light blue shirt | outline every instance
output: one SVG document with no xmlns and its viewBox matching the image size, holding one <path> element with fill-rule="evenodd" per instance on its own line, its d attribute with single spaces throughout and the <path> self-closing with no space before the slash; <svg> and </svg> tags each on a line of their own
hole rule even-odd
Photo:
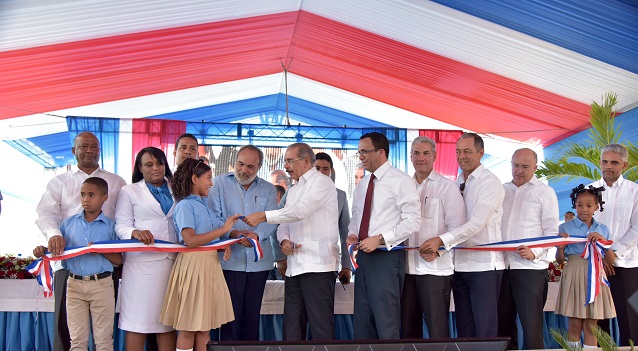
<svg viewBox="0 0 638 351">
<path fill-rule="evenodd" d="M 190 195 L 178 202 L 174 209 L 173 219 L 178 237 L 179 243 L 184 244 L 184 240 L 181 233 L 184 228 L 193 228 L 196 234 L 203 234 L 209 232 L 222 226 L 223 222 L 219 223 L 209 210 L 201 196 Z M 212 242 L 220 240 L 218 238 Z"/>
<path fill-rule="evenodd" d="M 593 219 L 591 227 L 587 229 L 587 225 L 577 217 L 572 220 L 564 223 L 559 226 L 559 233 L 567 233 L 571 237 L 585 237 L 590 233 L 597 232 L 607 239 L 610 239 L 610 232 L 607 226 Z M 564 251 L 566 256 L 571 255 L 579 255 L 585 250 L 585 243 L 567 244 Z"/>
<path fill-rule="evenodd" d="M 159 187 L 156 187 L 148 183 L 146 183 L 149 190 L 154 197 L 158 202 L 164 214 L 167 215 L 173 205 L 174 201 L 169 189 L 168 188 L 168 184 L 165 180 L 164 184 Z"/>
<path fill-rule="evenodd" d="M 103 212 L 92 222 L 87 222 L 82 212 L 67 218 L 60 226 L 60 231 L 66 242 L 66 249 L 73 247 L 86 246 L 90 243 L 94 243 L 102 241 L 116 240 L 116 236 L 114 228 L 116 222 L 105 216 Z M 84 276 L 113 271 L 113 264 L 101 254 L 87 254 L 75 257 L 63 261 L 63 267 L 74 274 Z"/>
<path fill-rule="evenodd" d="M 273 210 L 277 209 L 276 190 L 273 185 L 258 177 L 253 181 L 247 190 L 237 182 L 233 172 L 216 177 L 213 181 L 214 185 L 209 192 L 208 199 L 208 205 L 211 211 L 218 221 L 224 221 L 229 217 L 235 214 L 247 215 L 257 212 Z M 277 225 L 264 222 L 255 227 L 250 227 L 244 222 L 240 220 L 233 225 L 233 230 L 249 230 L 257 233 L 264 256 L 260 261 L 254 262 L 254 248 L 237 245 L 232 246 L 231 258 L 227 261 L 222 260 L 220 255 L 220 261 L 224 270 L 247 272 L 256 272 L 269 270 L 273 268 L 273 256 L 270 238 L 276 231 Z M 230 233 L 225 233 L 221 238 L 228 238 Z"/>
</svg>

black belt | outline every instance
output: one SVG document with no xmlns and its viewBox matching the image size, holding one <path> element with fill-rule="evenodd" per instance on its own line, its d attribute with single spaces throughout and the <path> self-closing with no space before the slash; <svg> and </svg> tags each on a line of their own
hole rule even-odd
<svg viewBox="0 0 638 351">
<path fill-rule="evenodd" d="M 76 275 L 72 273 L 69 273 L 70 278 L 86 281 L 103 279 L 111 276 L 112 272 L 105 272 L 101 273 L 87 276 Z"/>
</svg>

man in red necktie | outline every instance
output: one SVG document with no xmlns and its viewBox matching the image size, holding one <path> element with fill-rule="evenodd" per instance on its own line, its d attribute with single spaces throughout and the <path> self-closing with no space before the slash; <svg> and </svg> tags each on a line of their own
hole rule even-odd
<svg viewBox="0 0 638 351">
<path fill-rule="evenodd" d="M 376 249 L 383 244 L 389 249 L 400 244 L 419 230 L 421 222 L 421 206 L 416 190 L 416 184 L 410 176 L 390 165 L 388 161 L 389 143 L 385 135 L 377 132 L 366 133 L 360 138 L 358 156 L 364 168 L 370 175 L 361 180 L 355 189 L 353 199 L 353 213 L 349 228 L 348 244 L 358 243 L 359 251 L 357 258 L 358 268 L 356 272 L 354 311 L 354 339 L 400 339 L 400 324 L 397 319 L 401 312 L 400 301 L 405 271 L 405 254 L 403 250 L 386 251 Z"/>
</svg>

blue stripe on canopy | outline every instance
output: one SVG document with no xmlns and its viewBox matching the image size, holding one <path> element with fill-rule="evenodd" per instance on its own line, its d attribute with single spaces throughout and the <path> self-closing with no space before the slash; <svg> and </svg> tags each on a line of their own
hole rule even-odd
<svg viewBox="0 0 638 351">
<path fill-rule="evenodd" d="M 75 163 L 75 160 L 71 152 L 70 132 L 61 132 L 52 134 L 23 139 L 11 140 L 5 140 L 5 142 L 46 168 L 56 168 Z"/>
<path fill-rule="evenodd" d="M 560 1 L 550 0 L 487 0 L 477 1 L 455 0 L 432 0 L 435 2 L 454 9 L 523 33 L 634 73 L 638 73 L 638 4 L 635 0 L 564 0 Z"/>
<path fill-rule="evenodd" d="M 90 118 L 84 119 L 79 117 L 68 120 L 70 132 L 64 132 L 24 139 L 8 141 L 6 142 L 30 158 L 47 168 L 55 168 L 64 166 L 68 164 L 75 164 L 75 160 L 70 151 L 73 136 L 79 131 L 85 130 L 97 133 L 102 129 L 110 131 L 99 136 L 102 143 L 109 143 L 116 148 L 119 129 L 119 120 L 109 118 Z M 221 104 L 154 116 L 148 118 L 161 119 L 181 120 L 189 122 L 228 123 L 258 118 L 260 121 L 250 121 L 254 124 L 285 125 L 286 98 L 285 94 L 275 94 L 266 96 Z M 388 125 L 335 109 L 294 97 L 288 97 L 289 118 L 296 124 L 301 123 L 313 126 L 340 127 L 346 125 L 353 128 L 394 128 Z M 111 170 L 116 169 L 114 154 L 106 155 L 102 154 L 100 160 L 102 167 Z M 101 129 L 100 124 L 108 124 Z"/>
<path fill-rule="evenodd" d="M 198 108 L 147 117 L 155 119 L 161 119 L 180 120 L 190 122 L 209 122 L 226 123 L 241 122 L 246 119 L 259 118 L 259 124 L 267 124 L 284 125 L 286 112 L 286 96 L 282 93 Z M 294 97 L 288 96 L 288 103 L 289 118 L 299 123 L 317 126 L 332 126 L 365 127 L 393 128 L 392 126 L 381 123 L 356 115 Z"/>
</svg>

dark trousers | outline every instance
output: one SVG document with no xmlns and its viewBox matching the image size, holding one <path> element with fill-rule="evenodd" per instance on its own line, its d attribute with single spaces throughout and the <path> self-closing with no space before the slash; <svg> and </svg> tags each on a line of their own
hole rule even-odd
<svg viewBox="0 0 638 351">
<path fill-rule="evenodd" d="M 615 267 L 615 275 L 607 277 L 610 284 L 610 288 L 616 311 L 620 335 L 620 346 L 629 346 L 628 339 L 638 342 L 638 312 L 631 307 L 628 303 L 628 299 L 634 294 L 638 292 L 638 268 L 629 268 Z M 609 319 L 598 321 L 601 328 L 609 333 Z"/>
<path fill-rule="evenodd" d="M 357 255 L 357 262 L 360 267 L 356 270 L 353 325 L 355 339 L 400 339 L 400 324 L 397 320 L 401 313 L 400 303 L 405 272 L 405 250 L 387 251 L 377 251 L 366 253 L 360 250 Z"/>
<path fill-rule="evenodd" d="M 54 334 L 53 351 L 68 351 L 70 348 L 70 335 L 67 323 L 66 304 L 66 285 L 69 275 L 69 271 L 65 269 L 61 269 L 54 272 L 54 279 L 53 283 L 54 295 Z"/>
<path fill-rule="evenodd" d="M 505 269 L 503 275 L 498 310 L 498 335 L 511 338 L 509 349 L 514 350 L 519 350 L 516 319 L 518 313 L 524 335 L 524 349 L 544 349 L 543 326 L 544 314 L 543 310 L 547 297 L 548 290 L 547 269 Z"/>
<path fill-rule="evenodd" d="M 453 276 L 417 275 L 406 274 L 404 279 L 403 290 L 401 300 L 401 330 L 402 338 L 408 338 L 412 339 L 423 338 L 423 318 L 424 316 L 430 338 L 450 338 L 448 320 Z"/>
<path fill-rule="evenodd" d="M 454 297 L 457 329 L 458 337 L 497 337 L 498 333 L 498 303 L 501 286 L 502 270 L 490 270 L 492 271 L 470 272 L 454 272 Z"/>
<path fill-rule="evenodd" d="M 220 341 L 255 341 L 259 340 L 259 333 L 260 313 L 263 295 L 269 271 L 253 272 L 244 272 L 225 270 L 223 272 L 231 297 L 235 319 L 228 323 L 222 325 L 220 332 Z"/>
<path fill-rule="evenodd" d="M 283 318 L 284 328 L 284 340 L 306 340 L 307 325 L 309 324 L 312 340 L 334 340 L 335 336 L 334 317 L 334 298 L 336 278 L 336 271 L 316 273 L 307 273 L 285 278 L 284 314 Z"/>
</svg>

